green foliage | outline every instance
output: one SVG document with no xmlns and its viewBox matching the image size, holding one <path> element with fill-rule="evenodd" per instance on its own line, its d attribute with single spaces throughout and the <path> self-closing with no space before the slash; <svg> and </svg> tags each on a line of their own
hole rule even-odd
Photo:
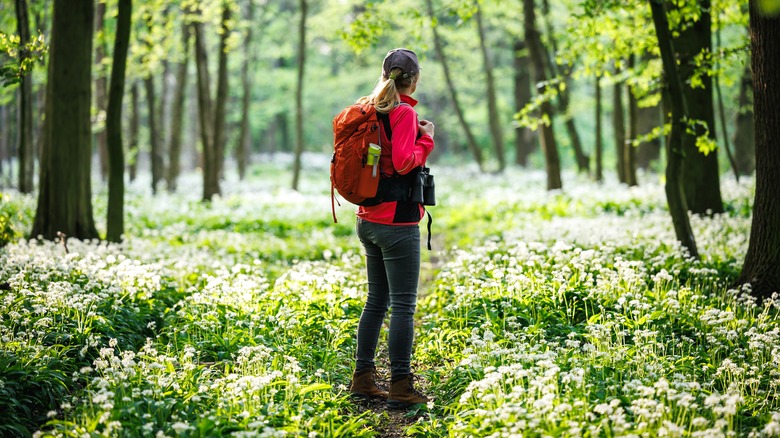
<svg viewBox="0 0 780 438">
<path fill-rule="evenodd" d="M 19 83 L 24 76 L 30 74 L 35 64 L 43 60 L 48 51 L 48 47 L 42 34 L 38 35 L 22 47 L 20 44 L 20 36 L 7 34 L 0 31 L 0 54 L 5 54 L 8 60 L 0 64 L 0 82 L 6 87 Z"/>
</svg>

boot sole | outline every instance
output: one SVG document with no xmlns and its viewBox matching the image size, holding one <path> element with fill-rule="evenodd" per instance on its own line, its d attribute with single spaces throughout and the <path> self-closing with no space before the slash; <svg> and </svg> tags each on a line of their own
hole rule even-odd
<svg viewBox="0 0 780 438">
<path fill-rule="evenodd" d="M 387 407 L 391 409 L 397 410 L 409 408 L 415 406 L 421 405 L 426 403 L 412 403 L 404 402 L 393 400 L 388 400 L 387 403 Z"/>
<path fill-rule="evenodd" d="M 387 400 L 387 398 L 379 395 L 371 395 L 359 393 L 350 393 L 350 397 L 353 399 L 358 400 Z"/>
</svg>

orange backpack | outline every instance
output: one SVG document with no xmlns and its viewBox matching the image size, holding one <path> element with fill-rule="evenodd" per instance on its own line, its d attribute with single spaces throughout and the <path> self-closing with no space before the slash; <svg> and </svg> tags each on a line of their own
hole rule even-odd
<svg viewBox="0 0 780 438">
<path fill-rule="evenodd" d="M 369 144 L 376 144 L 381 150 L 380 129 L 380 124 L 377 113 L 373 105 L 367 104 L 354 104 L 345 108 L 333 119 L 334 149 L 331 161 L 330 173 L 333 220 L 337 222 L 335 211 L 335 190 L 345 199 L 354 204 L 359 204 L 376 195 L 379 180 L 378 163 L 378 154 L 369 156 Z"/>
</svg>

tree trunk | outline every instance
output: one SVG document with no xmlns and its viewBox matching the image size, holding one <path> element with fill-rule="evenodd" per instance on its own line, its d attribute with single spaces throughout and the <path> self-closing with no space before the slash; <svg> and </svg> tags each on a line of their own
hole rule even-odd
<svg viewBox="0 0 780 438">
<path fill-rule="evenodd" d="M 47 86 L 45 139 L 41 159 L 40 187 L 35 219 L 30 237 L 41 236 L 46 239 L 54 239 L 60 231 L 68 236 L 83 239 L 99 238 L 93 219 L 90 176 L 91 136 L 90 116 L 91 98 L 94 3 L 90 1 L 55 0 Z"/>
<path fill-rule="evenodd" d="M 685 86 L 683 90 L 687 104 L 689 118 L 694 121 L 699 121 L 705 125 L 697 124 L 694 130 L 695 134 L 683 133 L 683 171 L 682 175 L 683 187 L 688 208 L 694 213 L 703 214 L 720 213 L 724 211 L 720 191 L 717 149 L 706 155 L 700 152 L 696 144 L 696 138 L 705 134 L 714 141 L 714 112 L 712 78 L 704 73 L 701 77 L 702 87 Z M 712 33 L 711 29 L 710 0 L 698 0 L 701 10 L 701 17 L 680 33 L 674 42 L 679 62 L 681 80 L 685 85 L 689 83 L 697 67 L 695 57 L 704 51 L 710 53 L 712 49 Z"/>
<path fill-rule="evenodd" d="M 532 97 L 531 90 L 531 80 L 527 50 L 524 40 L 517 38 L 514 44 L 514 79 L 515 111 L 519 113 L 526 104 L 530 102 Z M 520 166 L 527 167 L 529 155 L 537 148 L 538 137 L 535 131 L 527 127 L 518 127 L 515 131 L 515 163 Z"/>
<path fill-rule="evenodd" d="M 638 105 L 637 100 L 631 88 L 627 86 L 628 102 L 628 132 L 627 139 L 624 143 L 624 168 L 626 183 L 629 187 L 638 185 L 637 180 L 635 158 L 636 155 L 633 141 L 638 135 Z M 629 56 L 629 68 L 634 69 L 634 54 Z"/>
<path fill-rule="evenodd" d="M 131 29 L 132 0 L 119 0 L 115 40 L 114 45 L 106 121 L 107 152 L 109 164 L 108 190 L 107 231 L 106 240 L 113 242 L 121 242 L 124 231 L 124 156 L 122 140 L 122 102 L 124 94 L 126 63 Z"/>
<path fill-rule="evenodd" d="M 589 173 L 589 157 L 585 154 L 579 134 L 573 117 L 569 112 L 570 101 L 568 91 L 569 75 L 569 71 L 560 72 L 552 55 L 558 52 L 558 48 L 550 18 L 550 10 L 548 0 L 542 0 L 542 13 L 551 50 L 543 49 L 547 67 L 551 77 L 559 77 L 566 87 L 558 90 L 558 113 L 564 117 L 564 125 L 572 147 L 579 172 Z"/>
<path fill-rule="evenodd" d="M 202 164 L 204 180 L 203 195 L 203 201 L 209 201 L 216 195 L 220 194 L 218 171 L 219 167 L 216 162 L 216 154 L 212 126 L 214 119 L 211 106 L 210 85 L 207 56 L 203 32 L 203 24 L 199 22 L 194 22 L 193 27 L 195 38 L 198 95 L 199 118 L 203 157 Z"/>
<path fill-rule="evenodd" d="M 154 76 L 150 74 L 144 81 L 146 93 L 147 107 L 147 121 L 149 128 L 150 159 L 151 163 L 151 171 L 152 175 L 151 186 L 153 194 L 156 194 L 158 186 L 163 177 L 163 154 L 161 144 L 160 133 L 158 127 L 159 122 L 158 118 L 157 109 Z"/>
<path fill-rule="evenodd" d="M 752 175 L 756 168 L 755 134 L 753 105 L 753 80 L 749 65 L 745 70 L 741 79 L 738 103 L 739 108 L 736 117 L 736 127 L 733 140 L 735 147 L 736 162 L 738 171 L 741 175 Z"/>
<path fill-rule="evenodd" d="M 753 95 L 755 126 L 756 175 L 756 185 L 749 245 L 739 282 L 751 284 L 753 294 L 759 297 L 768 298 L 775 292 L 780 292 L 780 209 L 780 164 L 780 113 L 776 110 L 780 105 L 780 16 L 761 15 L 755 0 L 750 0 L 750 24 L 752 57 L 753 89 L 758 91 Z"/>
<path fill-rule="evenodd" d="M 249 73 L 252 52 L 250 51 L 251 45 L 254 14 L 254 2 L 248 2 L 246 12 L 246 19 L 250 24 L 247 28 L 244 43 L 244 57 L 241 69 L 241 78 L 243 94 L 241 108 L 241 119 L 239 139 L 236 150 L 236 158 L 239 176 L 239 180 L 244 180 L 249 162 L 249 157 L 250 153 L 249 148 L 250 143 L 249 122 L 249 107 L 251 99 L 251 89 L 252 85 Z"/>
<path fill-rule="evenodd" d="M 596 181 L 603 181 L 603 136 L 602 113 L 602 88 L 600 83 L 601 77 L 597 75 L 595 83 L 596 117 L 595 127 L 596 131 L 595 136 L 595 144 L 596 166 L 595 177 Z"/>
<path fill-rule="evenodd" d="M 298 190 L 301 167 L 301 158 L 304 148 L 303 109 L 303 94 L 306 40 L 306 23 L 308 4 L 308 0 L 300 0 L 300 19 L 298 33 L 299 38 L 297 56 L 297 81 L 295 98 L 296 118 L 296 142 L 292 187 L 293 190 Z"/>
<path fill-rule="evenodd" d="M 685 97 L 683 93 L 681 78 L 677 70 L 674 47 L 663 0 L 649 0 L 652 16 L 661 54 L 665 81 L 665 86 L 669 88 L 672 111 L 671 132 L 667 148 L 666 182 L 665 187 L 668 205 L 677 238 L 688 251 L 690 256 L 698 259 L 698 252 L 688 216 L 686 201 L 681 183 L 682 157 L 682 137 L 686 128 L 685 123 L 687 112 Z"/>
<path fill-rule="evenodd" d="M 543 151 L 545 155 L 545 162 L 547 174 L 547 190 L 553 190 L 563 188 L 560 173 L 560 162 L 552 124 L 553 118 L 552 106 L 548 100 L 541 104 L 541 115 L 544 121 L 541 126 L 541 142 Z M 541 85 L 542 89 L 538 90 L 538 94 L 544 94 L 547 83 L 547 79 L 545 70 L 543 49 L 539 33 L 535 26 L 534 0 L 523 0 L 524 26 L 525 39 L 529 47 L 529 52 L 532 64 L 532 70 L 534 74 L 534 82 Z"/>
<path fill-rule="evenodd" d="M 139 100 L 139 92 L 137 83 L 133 83 L 131 87 L 131 112 L 129 132 L 128 154 L 129 179 L 131 182 L 136 179 L 137 173 L 139 150 L 138 144 L 140 125 L 140 118 L 139 113 L 140 109 Z"/>
<path fill-rule="evenodd" d="M 228 92 L 227 49 L 227 40 L 230 35 L 228 24 L 231 17 L 231 8 L 229 2 L 223 0 L 222 7 L 221 32 L 219 46 L 217 87 L 215 104 L 214 136 L 213 138 L 218 180 L 224 178 L 223 172 L 224 168 L 226 135 L 225 136 L 226 112 L 226 107 Z"/>
<path fill-rule="evenodd" d="M 18 186 L 20 193 L 31 193 L 34 189 L 34 160 L 35 156 L 33 138 L 33 109 L 32 76 L 31 72 L 23 73 L 20 81 L 19 120 L 17 135 L 18 142 L 17 151 L 19 159 Z M 30 40 L 29 19 L 28 8 L 26 0 L 16 0 L 17 29 L 19 36 L 19 46 L 24 47 Z M 19 51 L 20 67 L 30 55 L 23 49 Z"/>
<path fill-rule="evenodd" d="M 488 116 L 490 132 L 496 154 L 499 164 L 499 171 L 503 171 L 506 167 L 506 161 L 504 147 L 503 134 L 500 123 L 501 117 L 498 112 L 492 63 L 488 52 L 484 26 L 482 18 L 481 8 L 479 7 L 479 3 L 477 3 L 475 15 L 478 31 L 482 58 L 486 81 L 486 87 L 488 110 Z"/>
<path fill-rule="evenodd" d="M 106 8 L 106 3 L 97 1 L 95 19 L 95 31 L 97 34 L 95 52 L 96 77 L 95 82 L 95 107 L 97 111 L 96 119 L 105 121 L 106 113 L 107 73 L 103 66 L 103 60 L 106 52 L 106 38 L 104 34 L 104 23 Z M 109 162 L 107 148 L 106 128 L 105 125 L 95 134 L 95 138 L 99 161 L 99 168 L 101 177 L 104 181 L 108 176 Z"/>
<path fill-rule="evenodd" d="M 443 43 L 440 36 L 436 25 L 431 25 L 434 41 L 434 48 L 441 63 L 448 91 L 459 123 L 465 134 L 467 146 L 474 158 L 480 170 L 484 170 L 482 153 L 469 125 L 466 120 L 460 103 L 458 97 L 457 90 L 454 84 L 447 57 L 444 51 Z M 432 2 L 432 0 L 426 0 L 426 5 L 429 18 L 431 22 L 435 22 L 435 17 Z"/>
<path fill-rule="evenodd" d="M 616 167 L 618 178 L 621 183 L 627 183 L 626 179 L 625 146 L 626 138 L 622 92 L 624 84 L 620 82 L 616 82 L 613 87 L 613 111 L 612 116 L 615 148 L 616 152 Z M 620 69 L 616 69 L 616 76 L 620 74 Z"/>
<path fill-rule="evenodd" d="M 184 112 L 185 98 L 185 93 L 187 85 L 187 74 L 189 59 L 190 26 L 187 22 L 182 25 L 182 53 L 183 59 L 178 63 L 176 76 L 175 93 L 172 104 L 171 124 L 169 150 L 169 157 L 167 183 L 167 188 L 170 193 L 176 191 L 177 185 L 177 181 L 181 168 L 182 130 L 182 124 Z"/>
</svg>

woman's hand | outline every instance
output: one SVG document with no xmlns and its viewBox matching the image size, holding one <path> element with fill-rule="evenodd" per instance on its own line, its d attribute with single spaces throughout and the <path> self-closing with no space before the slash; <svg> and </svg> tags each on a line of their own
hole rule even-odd
<svg viewBox="0 0 780 438">
<path fill-rule="evenodd" d="M 418 122 L 418 127 L 422 134 L 423 135 L 428 134 L 432 139 L 434 136 L 434 124 L 431 122 L 424 119 Z"/>
</svg>

